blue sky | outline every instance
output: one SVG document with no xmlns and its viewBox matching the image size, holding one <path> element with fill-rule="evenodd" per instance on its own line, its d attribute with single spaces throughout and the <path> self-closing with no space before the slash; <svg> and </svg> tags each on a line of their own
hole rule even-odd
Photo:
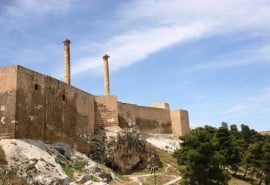
<svg viewBox="0 0 270 185">
<path fill-rule="evenodd" d="M 18 64 L 61 80 L 63 79 L 63 40 L 69 38 L 71 42 L 72 85 L 96 95 L 103 95 L 103 84 L 102 57 L 104 53 L 108 53 L 111 57 L 109 61 L 110 67 L 111 93 L 118 96 L 120 101 L 144 105 L 149 105 L 153 102 L 169 102 L 171 109 L 185 109 L 189 111 L 191 128 L 207 124 L 219 127 L 222 121 L 239 125 L 243 123 L 259 131 L 270 129 L 270 0 L 202 0 L 198 1 L 184 0 L 133 0 L 128 1 L 120 0 L 62 0 L 0 0 L 0 66 L 5 66 Z"/>
</svg>

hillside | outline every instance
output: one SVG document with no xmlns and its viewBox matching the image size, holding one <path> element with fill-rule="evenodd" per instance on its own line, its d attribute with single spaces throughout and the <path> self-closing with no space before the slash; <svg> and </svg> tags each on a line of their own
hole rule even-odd
<svg viewBox="0 0 270 185">
<path fill-rule="evenodd" d="M 12 184 L 17 184 L 28 185 L 36 183 L 41 184 L 67 184 L 71 185 L 82 184 L 88 185 L 89 184 L 104 185 L 109 183 L 114 185 L 119 184 L 131 183 L 136 184 L 149 184 L 154 183 L 154 175 L 152 174 L 150 169 L 139 170 L 128 175 L 123 175 L 117 174 L 115 176 L 113 171 L 93 161 L 86 156 L 72 149 L 67 145 L 63 143 L 56 143 L 51 145 L 35 140 L 26 139 L 22 140 L 10 139 L 2 139 L 0 142 L 0 184 L 8 182 Z M 150 135 L 142 137 L 148 140 L 155 145 L 160 149 L 156 149 L 162 163 L 162 167 L 156 170 L 156 179 L 158 183 L 166 184 L 164 183 L 172 184 L 179 181 L 181 178 L 177 169 L 177 164 L 175 159 L 168 153 L 161 149 L 166 149 L 170 152 L 176 147 L 178 147 L 178 140 L 169 135 Z M 110 130 L 109 138 L 112 138 L 112 127 Z M 108 182 L 113 179 L 114 178 L 113 182 Z"/>
<path fill-rule="evenodd" d="M 112 171 L 104 166 L 93 161 L 86 156 L 72 149 L 68 145 L 61 143 L 57 143 L 52 145 L 46 144 L 40 141 L 32 140 L 24 140 L 6 139 L 4 140 L 0 140 L 0 184 L 4 184 L 8 182 L 12 184 L 28 185 L 36 183 L 41 184 L 62 184 L 77 185 L 81 184 L 88 185 L 107 185 L 105 184 L 118 185 L 126 184 L 133 185 L 154 185 L 156 180 L 157 185 L 168 185 L 179 184 L 181 180 L 181 176 L 178 170 L 178 166 L 175 158 L 170 154 L 161 149 L 157 149 L 158 154 L 162 163 L 162 167 L 156 170 L 154 175 L 150 169 L 141 170 L 128 175 L 121 175 Z M 156 136 L 147 136 L 158 147 L 170 149 L 175 146 L 173 143 L 177 141 L 165 135 L 162 140 L 162 135 Z M 230 180 L 229 185 L 249 185 L 251 184 L 234 178 Z"/>
</svg>

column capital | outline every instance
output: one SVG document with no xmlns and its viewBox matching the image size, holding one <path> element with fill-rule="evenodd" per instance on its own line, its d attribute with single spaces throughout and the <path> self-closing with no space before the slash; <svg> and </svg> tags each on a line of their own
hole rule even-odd
<svg viewBox="0 0 270 185">
<path fill-rule="evenodd" d="M 65 46 L 70 46 L 68 45 L 72 42 L 68 39 L 65 39 L 63 43 L 64 43 Z"/>
<path fill-rule="evenodd" d="M 103 59 L 105 60 L 109 60 L 107 59 L 111 57 L 107 54 L 104 54 Z"/>
</svg>

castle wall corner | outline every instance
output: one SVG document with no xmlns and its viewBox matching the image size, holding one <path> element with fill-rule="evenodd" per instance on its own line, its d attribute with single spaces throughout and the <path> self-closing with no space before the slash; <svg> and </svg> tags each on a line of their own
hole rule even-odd
<svg viewBox="0 0 270 185">
<path fill-rule="evenodd" d="M 182 136 L 188 132 L 190 131 L 189 122 L 189 118 L 188 111 L 184 110 L 173 110 L 171 111 L 170 112 L 172 125 L 172 129 L 173 135 L 177 137 Z"/>
</svg>

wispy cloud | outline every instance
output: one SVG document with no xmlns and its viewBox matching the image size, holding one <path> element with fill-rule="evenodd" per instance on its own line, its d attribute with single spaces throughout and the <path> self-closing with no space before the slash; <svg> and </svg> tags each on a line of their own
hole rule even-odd
<svg viewBox="0 0 270 185">
<path fill-rule="evenodd" d="M 109 37 L 110 39 L 106 42 L 101 42 L 97 40 L 91 40 L 91 45 L 86 44 L 74 49 L 79 57 L 74 58 L 73 67 L 73 74 L 78 74 L 90 71 L 94 72 L 101 69 L 102 62 L 100 61 L 102 56 L 105 52 L 111 55 L 110 62 L 110 66 L 111 70 L 117 70 L 131 65 L 142 60 L 163 49 L 177 44 L 212 36 L 237 30 L 254 30 L 260 32 L 265 32 L 265 30 L 270 30 L 270 4 L 268 0 L 228 0 L 224 1 L 208 0 L 203 0 L 194 2 L 187 0 L 170 0 L 166 1 L 158 0 L 140 0 L 128 2 L 119 6 L 117 10 L 112 11 L 113 17 L 119 20 L 109 20 L 117 25 L 113 26 L 123 28 Z M 53 0 L 49 0 L 45 1 L 41 0 L 15 0 L 3 9 L 0 14 L 0 24 L 3 29 L 15 28 L 17 32 L 24 33 L 24 24 L 31 24 L 32 17 L 44 17 L 53 14 L 62 14 L 71 11 L 74 6 L 82 1 L 67 0 L 63 1 Z M 269 52 L 269 48 L 256 49 L 257 52 L 261 52 L 263 56 L 253 52 L 254 57 L 250 57 L 249 48 L 247 50 L 237 53 L 247 57 L 241 58 L 235 54 L 228 56 L 224 59 L 203 64 L 195 65 L 188 70 L 193 71 L 217 68 L 224 68 L 239 65 L 249 64 L 259 59 L 264 62 L 269 59 L 266 53 Z M 85 50 L 90 51 L 96 51 L 89 54 L 85 54 Z"/>
<path fill-rule="evenodd" d="M 239 113 L 243 111 L 243 106 L 241 105 L 237 105 L 235 106 L 230 108 L 223 113 L 226 114 L 232 114 Z"/>
<path fill-rule="evenodd" d="M 108 52 L 111 56 L 111 69 L 116 70 L 120 68 L 128 66 L 145 58 L 151 54 L 156 52 L 160 50 L 173 45 L 177 43 L 186 41 L 190 39 L 194 39 L 202 37 L 202 35 L 207 35 L 210 29 L 209 25 L 198 23 L 193 23 L 184 27 L 180 26 L 169 26 L 161 27 L 150 29 L 143 31 L 133 31 L 126 34 L 116 36 L 107 42 L 101 45 L 97 45 L 99 49 L 97 57 L 88 57 L 79 59 L 74 65 L 73 69 L 73 73 L 77 74 L 88 70 L 95 69 L 101 65 L 100 61 L 102 51 Z"/>
<path fill-rule="evenodd" d="M 213 61 L 196 64 L 192 66 L 188 66 L 190 67 L 184 71 L 189 72 L 193 72 L 207 70 L 215 70 L 228 68 L 235 67 L 243 65 L 253 64 L 270 63 L 270 58 L 269 54 L 270 50 L 270 45 L 265 45 L 267 46 L 253 46 L 248 48 L 244 48 L 241 50 L 235 51 L 231 53 L 227 53 L 226 56 L 222 55 L 223 56 L 217 56 L 217 58 Z"/>
<path fill-rule="evenodd" d="M 197 1 L 195 2 L 187 0 L 170 0 L 166 1 L 158 0 L 139 0 L 129 4 L 120 9 L 120 14 L 123 15 L 124 19 L 128 22 L 132 21 L 132 23 L 137 22 L 135 21 L 159 24 L 177 24 L 182 23 L 184 24 L 200 20 L 201 22 L 210 21 L 219 22 L 221 30 L 235 29 L 236 27 L 249 26 L 258 27 L 256 26 L 260 25 L 264 27 L 268 26 L 263 24 L 270 21 L 265 19 L 270 17 L 270 12 L 269 14 L 270 4 L 268 0 L 263 0 L 259 1 L 253 0 L 228 0 L 224 1 L 206 0 Z"/>
<path fill-rule="evenodd" d="M 248 115 L 252 113 L 253 114 L 261 113 L 267 111 L 269 111 L 270 101 L 270 88 L 265 88 L 261 90 L 258 90 L 256 95 L 245 97 L 241 97 L 243 98 L 234 101 L 236 104 L 221 113 L 225 115 L 229 115 L 233 116 L 235 114 L 243 114 Z"/>
<path fill-rule="evenodd" d="M 97 52 L 95 56 L 88 56 L 77 59 L 74 68 L 74 74 L 78 74 L 90 70 L 101 69 L 101 63 L 95 60 L 100 60 L 102 53 L 107 52 L 111 55 L 111 69 L 116 70 L 127 66 L 146 58 L 150 55 L 172 45 L 181 43 L 185 41 L 190 41 L 237 30 L 253 30 L 260 31 L 270 30 L 270 4 L 268 0 L 254 1 L 256 0 L 232 0 L 224 1 L 204 0 L 196 2 L 185 0 L 181 1 L 175 0 L 164 1 L 158 0 L 141 0 L 125 4 L 113 13 L 118 14 L 119 20 L 115 22 L 121 26 L 125 25 L 125 31 L 113 36 L 107 43 L 98 44 Z M 229 60 L 229 61 L 217 63 L 216 61 L 200 65 L 194 66 L 192 71 L 216 67 L 221 68 L 235 65 L 235 61 Z M 252 63 L 252 59 L 248 57 L 244 60 L 242 60 L 242 64 Z M 238 66 L 241 63 L 237 62 Z"/>
</svg>

